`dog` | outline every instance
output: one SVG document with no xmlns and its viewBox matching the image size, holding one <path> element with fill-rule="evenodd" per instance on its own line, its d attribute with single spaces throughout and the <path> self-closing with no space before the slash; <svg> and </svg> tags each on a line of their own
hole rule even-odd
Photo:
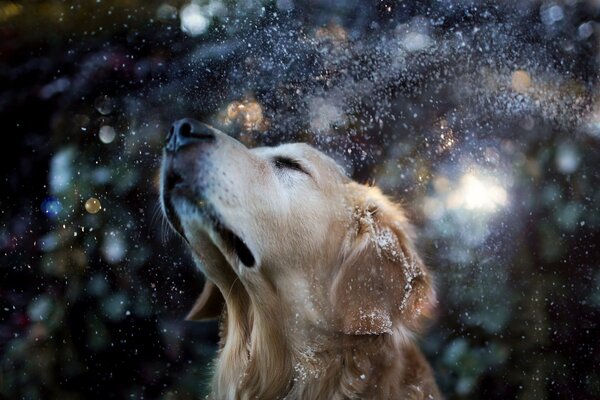
<svg viewBox="0 0 600 400">
<path fill-rule="evenodd" d="M 221 340 L 210 397 L 216 399 L 442 399 L 429 365 L 414 341 L 436 304 L 431 275 L 415 250 L 411 227 L 401 208 L 383 195 L 379 189 L 353 182 L 332 159 L 306 144 L 299 143 L 249 149 L 224 133 L 192 119 L 184 119 L 173 123 L 164 150 L 161 174 L 161 201 L 164 212 L 173 229 L 187 242 L 196 263 L 206 277 L 205 287 L 187 318 L 194 320 L 221 318 Z"/>
</svg>

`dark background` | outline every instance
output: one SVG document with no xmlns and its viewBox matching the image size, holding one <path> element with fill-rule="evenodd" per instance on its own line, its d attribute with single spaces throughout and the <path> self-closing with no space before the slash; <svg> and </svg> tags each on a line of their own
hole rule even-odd
<svg viewBox="0 0 600 400">
<path fill-rule="evenodd" d="M 2 168 L 0 211 L 0 399 L 199 398 L 204 392 L 216 346 L 215 325 L 182 321 L 203 283 L 181 242 L 168 230 L 158 207 L 158 171 L 163 140 L 172 120 L 190 116 L 213 124 L 250 146 L 306 140 L 337 159 L 356 180 L 375 183 L 406 207 L 419 232 L 421 253 L 436 274 L 440 302 L 437 317 L 422 344 L 446 396 L 452 399 L 600 399 L 600 247 L 600 101 L 598 95 L 600 4 L 597 0 L 539 1 L 296 1 L 151 1 L 133 0 L 0 2 L 0 161 Z M 101 205 L 100 213 L 89 213 L 84 205 L 93 196 Z"/>
</svg>

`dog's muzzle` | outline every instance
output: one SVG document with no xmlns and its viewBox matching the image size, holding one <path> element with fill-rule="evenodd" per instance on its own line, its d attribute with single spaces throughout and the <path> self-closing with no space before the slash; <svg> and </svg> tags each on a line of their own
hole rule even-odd
<svg viewBox="0 0 600 400">
<path fill-rule="evenodd" d="M 172 227 L 187 241 L 180 218 L 173 204 L 173 197 L 185 198 L 191 204 L 197 205 L 202 203 L 202 213 L 206 219 L 223 240 L 228 250 L 234 252 L 243 264 L 247 267 L 252 267 L 256 263 L 254 256 L 243 240 L 230 229 L 223 225 L 210 204 L 205 204 L 201 194 L 197 190 L 196 185 L 187 166 L 193 164 L 197 155 L 217 143 L 218 140 L 222 140 L 225 135 L 210 126 L 190 118 L 186 118 L 174 122 L 169 131 L 165 145 L 165 156 L 164 160 L 165 166 L 162 185 L 162 203 L 164 212 Z M 191 148 L 196 147 L 199 152 Z"/>
</svg>

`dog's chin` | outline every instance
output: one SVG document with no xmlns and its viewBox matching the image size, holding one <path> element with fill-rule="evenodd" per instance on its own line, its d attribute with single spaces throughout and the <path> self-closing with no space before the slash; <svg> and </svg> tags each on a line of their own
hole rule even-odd
<svg viewBox="0 0 600 400">
<path fill-rule="evenodd" d="M 193 248 L 193 238 L 198 232 L 203 232 L 212 239 L 212 244 L 220 251 L 226 260 L 231 260 L 231 264 L 238 259 L 246 268 L 254 267 L 256 263 L 253 253 L 244 242 L 234 231 L 224 224 L 212 205 L 202 197 L 193 192 L 186 187 L 174 187 L 167 195 L 163 190 L 163 210 L 171 226 Z"/>
</svg>

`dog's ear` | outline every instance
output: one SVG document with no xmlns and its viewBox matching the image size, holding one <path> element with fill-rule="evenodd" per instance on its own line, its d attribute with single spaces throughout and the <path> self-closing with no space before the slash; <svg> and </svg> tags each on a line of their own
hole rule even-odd
<svg viewBox="0 0 600 400">
<path fill-rule="evenodd" d="M 206 280 L 203 290 L 185 319 L 195 321 L 212 319 L 216 319 L 221 315 L 225 302 L 221 292 L 216 285 L 208 280 Z"/>
<path fill-rule="evenodd" d="M 430 317 L 436 301 L 430 275 L 415 250 L 411 238 L 411 227 L 399 206 L 392 203 L 376 188 L 350 183 L 349 187 L 352 197 L 350 201 L 354 208 L 351 225 L 341 251 L 341 268 L 336 272 L 331 293 L 331 299 L 339 330 L 345 334 L 358 335 L 391 333 L 396 329 L 401 329 L 405 332 L 417 332 L 422 324 L 424 317 Z"/>
</svg>

